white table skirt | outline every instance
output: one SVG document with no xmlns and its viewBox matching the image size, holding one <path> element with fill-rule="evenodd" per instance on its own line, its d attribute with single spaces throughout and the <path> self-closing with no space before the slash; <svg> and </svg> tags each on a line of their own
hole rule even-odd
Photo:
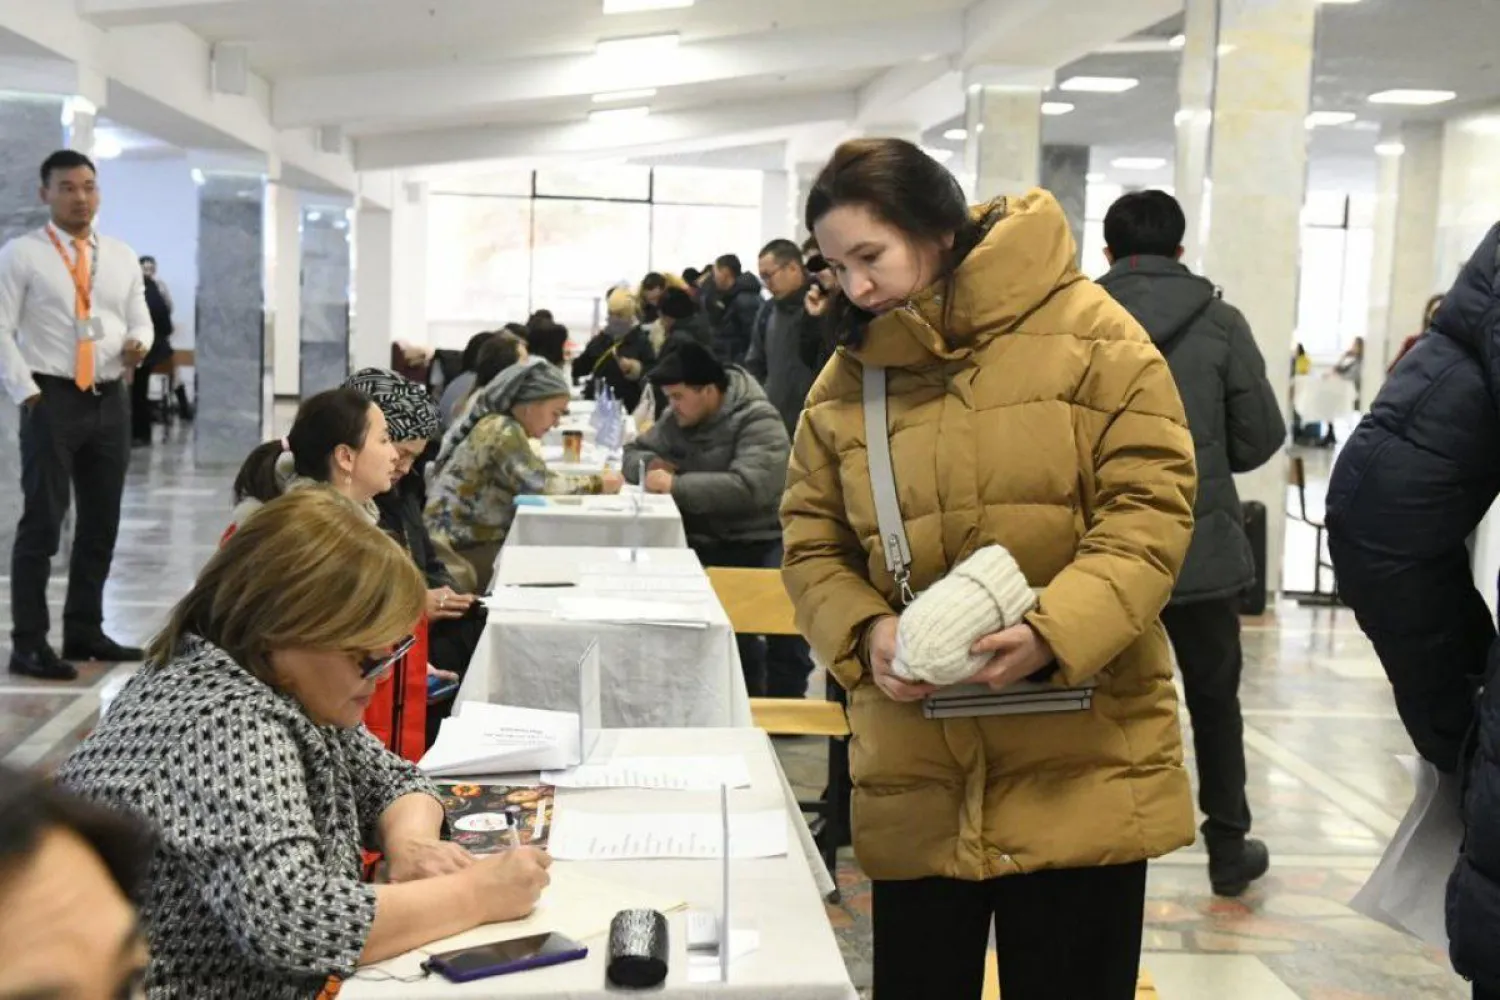
<svg viewBox="0 0 1500 1000">
<path fill-rule="evenodd" d="M 495 574 L 495 587 L 542 583 L 577 583 L 584 570 L 606 570 L 622 578 L 670 572 L 707 595 L 703 628 L 681 628 L 639 624 L 614 624 L 558 620 L 546 612 L 490 610 L 489 621 L 458 694 L 458 702 L 471 700 L 564 711 L 576 710 L 578 701 L 576 665 L 593 639 L 600 641 L 604 726 L 618 728 L 735 727 L 751 725 L 748 696 L 733 630 L 690 549 L 643 549 L 640 562 L 630 563 L 625 549 L 511 547 L 508 543 L 502 550 Z M 538 590 L 535 596 L 543 601 L 577 595 L 572 588 Z"/>
<path fill-rule="evenodd" d="M 767 736 L 757 730 L 636 730 L 606 734 L 605 744 L 616 753 L 663 756 L 743 754 L 750 769 L 752 787 L 730 791 L 730 808 L 737 813 L 778 807 L 786 810 L 790 850 L 785 857 L 731 862 L 731 927 L 759 932 L 760 948 L 731 962 L 730 982 L 691 983 L 689 977 L 684 913 L 669 914 L 671 951 L 667 983 L 649 995 L 695 1000 L 729 997 L 787 1000 L 854 1000 L 855 995 L 820 898 L 832 887 L 816 853 Z M 616 1000 L 622 993 L 606 986 L 607 934 L 586 939 L 588 958 L 558 966 L 455 985 L 433 975 L 414 984 L 357 977 L 345 983 L 341 996 L 350 1000 L 394 998 L 417 1000 L 445 997 Z M 556 862 L 576 868 L 581 874 L 660 896 L 666 894 L 685 900 L 691 907 L 718 908 L 720 861 L 657 860 L 624 862 Z M 555 803 L 559 813 L 571 806 L 604 813 L 677 812 L 717 812 L 717 793 L 559 789 Z M 416 976 L 423 956 L 414 953 L 381 965 L 387 975 Z"/>
<path fill-rule="evenodd" d="M 519 506 L 506 540 L 506 546 L 566 546 L 672 548 L 686 548 L 687 540 L 680 513 L 670 496 L 646 496 L 641 513 L 635 514 L 630 497 L 550 497 L 547 506 Z"/>
</svg>

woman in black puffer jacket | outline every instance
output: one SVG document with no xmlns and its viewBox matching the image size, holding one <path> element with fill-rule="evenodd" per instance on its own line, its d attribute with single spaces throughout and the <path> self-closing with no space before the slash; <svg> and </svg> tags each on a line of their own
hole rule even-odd
<svg viewBox="0 0 1500 1000">
<path fill-rule="evenodd" d="M 1481 244 L 1433 320 L 1431 328 L 1396 367 L 1336 464 L 1328 496 L 1329 543 L 1341 594 L 1372 641 L 1391 683 L 1402 720 L 1420 754 L 1445 772 L 1467 769 L 1466 843 L 1448 887 L 1447 918 L 1452 961 L 1457 971 L 1475 982 L 1475 1000 L 1500 998 L 1500 853 L 1500 687 L 1484 683 L 1500 663 L 1493 617 L 1473 580 L 1467 540 L 1500 494 L 1500 225 Z"/>
</svg>

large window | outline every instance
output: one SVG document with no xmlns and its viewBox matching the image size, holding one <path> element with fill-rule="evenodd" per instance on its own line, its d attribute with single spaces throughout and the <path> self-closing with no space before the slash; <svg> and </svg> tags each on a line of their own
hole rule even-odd
<svg viewBox="0 0 1500 1000">
<path fill-rule="evenodd" d="M 1367 334 L 1370 284 L 1374 247 L 1373 229 L 1374 199 L 1331 192 L 1311 192 L 1302 213 L 1300 282 L 1296 339 L 1310 354 L 1321 360 L 1337 359 L 1357 337 Z"/>
<path fill-rule="evenodd" d="M 428 332 L 434 347 L 457 348 L 473 333 L 524 319 L 537 309 L 548 309 L 581 342 L 602 321 L 606 292 L 617 284 L 635 285 L 648 270 L 680 272 L 687 267 L 701 267 L 723 253 L 736 253 L 751 273 L 761 241 L 761 175 L 759 171 L 587 164 L 450 180 L 434 185 L 429 210 Z"/>
</svg>

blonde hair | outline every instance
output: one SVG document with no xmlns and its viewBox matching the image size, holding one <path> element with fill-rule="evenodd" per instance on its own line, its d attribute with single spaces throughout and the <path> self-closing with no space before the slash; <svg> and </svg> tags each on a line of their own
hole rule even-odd
<svg viewBox="0 0 1500 1000">
<path fill-rule="evenodd" d="M 147 667 L 164 665 L 175 656 L 190 633 L 219 646 L 247 670 L 270 683 L 272 676 L 269 655 L 273 650 L 290 648 L 364 653 L 389 647 L 412 631 L 425 609 L 426 583 L 407 552 L 368 520 L 366 513 L 330 488 L 318 486 L 291 491 L 254 511 L 208 562 L 191 590 L 174 608 L 164 629 L 152 640 L 147 655 Z"/>
<path fill-rule="evenodd" d="M 609 317 L 613 318 L 634 319 L 638 310 L 638 303 L 635 295 L 625 288 L 615 288 L 609 295 L 607 301 L 607 308 Z"/>
</svg>

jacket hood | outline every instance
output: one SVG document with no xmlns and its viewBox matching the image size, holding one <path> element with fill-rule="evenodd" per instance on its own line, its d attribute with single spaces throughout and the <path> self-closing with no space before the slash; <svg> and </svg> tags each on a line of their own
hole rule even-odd
<svg viewBox="0 0 1500 1000">
<path fill-rule="evenodd" d="M 1140 322 L 1158 347 L 1178 333 L 1201 312 L 1215 294 L 1215 286 L 1176 260 L 1160 256 L 1132 256 L 1117 261 L 1099 283 Z"/>
<path fill-rule="evenodd" d="M 985 232 L 980 242 L 960 264 L 953 276 L 953 300 L 945 302 L 946 279 L 916 294 L 903 306 L 872 320 L 861 345 L 849 351 L 861 363 L 890 367 L 914 367 L 966 357 L 977 347 L 1014 327 L 1060 288 L 1082 277 L 1076 266 L 1076 245 L 1061 206 L 1051 194 L 1038 188 L 1019 198 L 1002 198 L 971 208 L 971 217 Z"/>
<path fill-rule="evenodd" d="M 1442 335 L 1459 342 L 1481 359 L 1487 377 L 1492 385 L 1500 385 L 1500 346 L 1491 342 L 1498 328 L 1492 314 L 1500 297 L 1500 225 L 1496 225 L 1489 232 L 1465 266 L 1434 317 L 1433 329 Z"/>
<path fill-rule="evenodd" d="M 759 382 L 743 369 L 737 366 L 725 366 L 729 382 L 724 401 L 719 413 L 710 424 L 721 420 L 757 402 L 767 402 L 768 398 Z"/>
</svg>

